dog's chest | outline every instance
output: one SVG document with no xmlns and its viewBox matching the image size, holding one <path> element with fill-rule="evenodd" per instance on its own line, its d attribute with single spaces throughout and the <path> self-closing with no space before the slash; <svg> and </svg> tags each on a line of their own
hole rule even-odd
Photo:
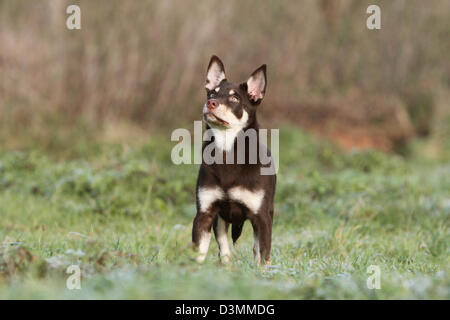
<svg viewBox="0 0 450 320">
<path fill-rule="evenodd" d="M 222 163 L 224 164 L 217 164 L 208 165 L 206 170 L 211 177 L 214 177 L 214 184 L 217 184 L 221 189 L 226 190 L 236 186 L 240 186 L 245 189 L 255 189 L 259 182 L 260 178 L 260 166 L 256 164 L 238 164 L 235 162 L 230 164 Z M 224 160 L 226 157 L 226 153 L 223 153 Z"/>
</svg>

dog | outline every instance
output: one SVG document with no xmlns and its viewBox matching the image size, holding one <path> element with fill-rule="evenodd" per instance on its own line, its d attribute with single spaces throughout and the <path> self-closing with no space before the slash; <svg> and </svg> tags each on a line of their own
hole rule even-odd
<svg viewBox="0 0 450 320">
<path fill-rule="evenodd" d="M 213 55 L 208 65 L 205 86 L 207 99 L 203 109 L 203 119 L 206 124 L 206 130 L 211 132 L 211 140 L 203 142 L 202 151 L 213 148 L 213 156 L 221 155 L 227 162 L 209 163 L 203 155 L 196 186 L 196 203 L 197 213 L 193 221 L 192 239 L 193 245 L 199 254 L 196 261 L 203 262 L 207 254 L 211 237 L 211 228 L 213 228 L 219 251 L 220 260 L 224 263 L 230 262 L 231 251 L 228 242 L 228 230 L 231 223 L 233 245 L 241 234 L 245 220 L 249 220 L 253 228 L 254 242 L 253 253 L 257 265 L 271 263 L 270 256 L 276 180 L 275 172 L 263 175 L 261 169 L 273 166 L 270 150 L 262 143 L 257 134 L 253 142 L 246 138 L 247 133 L 259 131 L 256 113 L 265 95 L 267 82 L 266 65 L 261 66 L 253 72 L 246 82 L 234 83 L 227 81 L 223 63 L 217 56 Z M 270 159 L 264 162 L 259 159 L 250 161 L 255 152 Z M 245 155 L 242 159 L 242 150 L 245 150 Z M 241 162 L 237 161 L 241 155 Z"/>
</svg>

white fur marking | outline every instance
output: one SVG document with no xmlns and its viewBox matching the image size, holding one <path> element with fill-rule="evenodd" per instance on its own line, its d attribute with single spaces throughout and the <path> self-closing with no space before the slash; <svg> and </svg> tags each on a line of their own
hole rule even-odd
<svg viewBox="0 0 450 320">
<path fill-rule="evenodd" d="M 218 200 L 223 199 L 224 195 L 224 193 L 220 187 L 203 187 L 198 189 L 198 197 L 200 206 L 200 210 L 204 212 L 209 209 L 209 208 L 214 202 Z"/>
<path fill-rule="evenodd" d="M 226 223 L 219 215 L 217 223 L 217 239 L 216 239 L 219 245 L 220 254 L 221 260 L 225 263 L 229 262 L 229 258 L 231 254 L 231 251 L 229 247 L 228 240 L 228 236 L 226 228 Z"/>
<path fill-rule="evenodd" d="M 246 127 L 247 123 L 249 117 L 247 112 L 244 110 L 241 118 L 239 120 L 229 108 L 222 104 L 220 104 L 214 111 L 215 115 L 223 120 L 228 122 L 229 126 L 225 128 L 216 126 L 214 123 L 209 123 L 211 127 L 213 134 L 215 138 L 215 143 L 218 148 L 224 151 L 229 151 L 233 147 L 235 138 L 242 129 Z M 205 114 L 207 111 L 206 107 L 203 108 Z"/>
<path fill-rule="evenodd" d="M 257 214 L 260 207 L 262 203 L 264 196 L 264 190 L 253 191 L 240 187 L 233 187 L 228 192 L 230 199 L 243 203 L 246 206 L 255 214 Z"/>
<path fill-rule="evenodd" d="M 229 95 L 234 95 L 235 93 L 235 91 L 234 90 L 230 90 L 229 93 Z"/>
<path fill-rule="evenodd" d="M 235 139 L 237 135 L 242 129 L 240 128 L 220 129 L 216 128 L 212 128 L 212 131 L 215 138 L 215 145 L 221 150 L 226 151 L 230 151 L 233 146 L 234 142 Z"/>
<path fill-rule="evenodd" d="M 200 238 L 199 245 L 198 249 L 200 254 L 197 258 L 196 261 L 202 263 L 206 258 L 206 256 L 208 251 L 211 235 L 211 233 L 209 232 L 204 232 L 201 236 Z"/>
<path fill-rule="evenodd" d="M 216 87 L 215 90 L 215 92 L 219 92 L 220 91 L 220 87 Z"/>
</svg>

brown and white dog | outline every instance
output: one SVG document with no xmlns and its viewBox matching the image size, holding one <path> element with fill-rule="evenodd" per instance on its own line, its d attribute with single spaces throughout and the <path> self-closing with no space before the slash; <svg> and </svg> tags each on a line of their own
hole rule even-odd
<svg viewBox="0 0 450 320">
<path fill-rule="evenodd" d="M 196 261 L 203 262 L 206 257 L 211 237 L 211 227 L 213 227 L 216 240 L 220 251 L 219 255 L 222 262 L 229 262 L 231 253 L 228 241 L 228 226 L 232 224 L 232 238 L 234 244 L 241 234 L 244 222 L 250 219 L 254 234 L 254 256 L 257 263 L 263 262 L 270 265 L 271 236 L 273 219 L 276 178 L 275 171 L 271 174 L 261 174 L 261 169 L 273 165 L 269 150 L 260 140 L 258 134 L 256 141 L 244 138 L 246 133 L 252 131 L 260 132 L 256 117 L 256 112 L 265 94 L 267 81 L 265 64 L 253 72 L 247 81 L 242 83 L 232 83 L 227 81 L 223 64 L 217 56 L 212 56 L 207 71 L 206 85 L 207 99 L 203 109 L 203 118 L 206 123 L 206 129 L 212 132 L 211 139 L 203 144 L 203 149 L 213 147 L 215 153 L 221 154 L 224 159 L 228 156 L 234 161 L 218 163 L 208 163 L 203 156 L 197 182 L 196 193 L 197 212 L 193 225 L 192 240 L 195 248 L 199 253 Z M 259 154 L 265 154 L 270 160 L 269 164 L 265 161 L 249 161 L 255 151 Z M 242 137 L 245 153 L 244 162 L 237 160 L 239 155 L 238 141 Z"/>
</svg>

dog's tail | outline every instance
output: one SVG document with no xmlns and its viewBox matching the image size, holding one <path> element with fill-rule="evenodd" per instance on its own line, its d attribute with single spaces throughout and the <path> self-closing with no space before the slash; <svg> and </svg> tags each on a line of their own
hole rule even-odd
<svg viewBox="0 0 450 320">
<path fill-rule="evenodd" d="M 232 224 L 232 236 L 233 244 L 235 245 L 236 242 L 240 236 L 241 235 L 244 223 L 239 223 L 241 224 Z"/>
</svg>

